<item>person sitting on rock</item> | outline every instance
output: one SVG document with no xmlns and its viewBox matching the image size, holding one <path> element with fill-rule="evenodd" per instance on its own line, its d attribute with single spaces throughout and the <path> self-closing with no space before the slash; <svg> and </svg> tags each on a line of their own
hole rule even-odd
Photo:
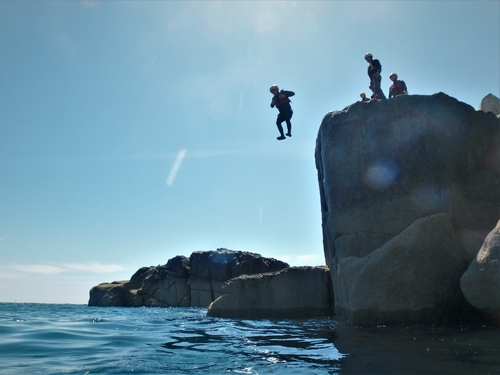
<svg viewBox="0 0 500 375">
<path fill-rule="evenodd" d="M 366 102 L 370 101 L 370 99 L 366 97 L 366 96 L 365 92 L 361 92 L 360 94 L 361 100 L 362 102 Z"/>
<path fill-rule="evenodd" d="M 283 140 L 286 138 L 284 132 L 282 125 L 282 122 L 286 122 L 287 126 L 287 131 L 286 136 L 291 137 L 291 119 L 293 115 L 293 111 L 291 107 L 289 97 L 294 96 L 295 92 L 283 90 L 280 91 L 278 85 L 273 85 L 270 87 L 270 91 L 273 95 L 273 97 L 270 105 L 272 109 L 276 106 L 279 112 L 277 116 L 276 124 L 280 133 L 280 136 L 276 138 L 279 140 Z"/>
<path fill-rule="evenodd" d="M 373 93 L 377 96 L 378 99 L 386 99 L 385 95 L 381 88 L 381 78 L 382 80 L 381 74 L 382 68 L 381 64 L 378 59 L 373 59 L 373 55 L 370 53 L 365 54 L 365 60 L 369 63 L 368 70 L 368 74 L 370 79 L 370 83 L 369 87 Z"/>
<path fill-rule="evenodd" d="M 402 95 L 408 95 L 407 88 L 405 82 L 401 80 L 398 80 L 398 76 L 396 73 L 392 73 L 389 78 L 390 78 L 393 83 L 390 87 L 389 92 L 389 99 L 393 97 L 399 96 Z"/>
</svg>

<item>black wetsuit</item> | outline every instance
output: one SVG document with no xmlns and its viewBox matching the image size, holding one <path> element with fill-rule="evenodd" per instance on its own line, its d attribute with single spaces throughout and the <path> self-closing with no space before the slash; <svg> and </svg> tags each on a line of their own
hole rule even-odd
<svg viewBox="0 0 500 375">
<path fill-rule="evenodd" d="M 277 117 L 276 124 L 280 133 L 281 137 L 284 137 L 284 132 L 281 123 L 286 121 L 287 127 L 287 135 L 291 137 L 291 123 L 290 121 L 293 115 L 293 111 L 290 104 L 290 97 L 296 95 L 291 91 L 282 90 L 272 98 L 271 107 L 272 108 L 276 106 L 279 112 Z"/>
<path fill-rule="evenodd" d="M 386 98 L 381 88 L 381 74 L 382 68 L 380 63 L 378 59 L 373 59 L 369 64 L 367 73 L 368 73 L 370 80 L 370 90 L 377 95 L 379 99 L 386 99 Z M 379 73 L 378 77 L 375 76 L 377 72 Z"/>
</svg>

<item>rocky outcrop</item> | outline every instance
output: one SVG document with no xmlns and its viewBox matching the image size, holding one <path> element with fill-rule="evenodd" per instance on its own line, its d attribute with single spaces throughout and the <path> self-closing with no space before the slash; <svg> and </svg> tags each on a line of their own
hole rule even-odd
<svg viewBox="0 0 500 375">
<path fill-rule="evenodd" d="M 272 272 L 284 269 L 290 265 L 272 258 L 266 258 L 254 253 L 221 249 L 215 251 L 199 251 L 193 252 L 189 259 L 183 256 L 177 256 L 171 259 L 164 265 L 145 267 L 141 268 L 132 276 L 130 280 L 99 284 L 91 289 L 88 306 L 113 306 L 136 307 L 142 306 L 161 307 L 207 307 L 214 300 L 222 294 L 222 284 L 230 279 L 244 274 L 249 275 L 265 272 Z"/>
<path fill-rule="evenodd" d="M 486 112 L 491 112 L 498 116 L 500 115 L 500 99 L 491 93 L 489 94 L 483 98 L 480 104 L 479 109 Z"/>
<path fill-rule="evenodd" d="M 467 270 L 461 278 L 461 286 L 463 293 L 470 304 L 482 312 L 487 314 L 500 321 L 500 220 L 494 229 L 488 236 L 478 254 Z"/>
<path fill-rule="evenodd" d="M 176 256 L 168 261 L 165 265 L 146 267 L 141 268 L 133 274 L 130 280 L 121 281 L 117 281 L 110 283 L 102 283 L 94 287 L 90 291 L 88 306 L 117 306 L 128 307 L 151 306 L 169 306 L 190 307 L 190 295 L 189 282 L 190 270 L 189 259 L 183 256 Z"/>
<path fill-rule="evenodd" d="M 331 283 L 328 267 L 291 267 L 274 273 L 259 274 L 250 276 L 244 275 L 226 282 L 221 290 L 223 294 L 210 305 L 208 311 L 209 316 L 229 318 L 258 319 L 283 319 L 328 316 L 333 314 Z"/>
<path fill-rule="evenodd" d="M 327 113 L 318 132 L 316 156 L 321 203 L 323 239 L 326 264 L 331 268 L 335 305 L 347 317 L 359 321 L 418 320 L 439 309 L 449 312 L 448 317 L 457 306 L 460 274 L 476 256 L 486 236 L 500 219 L 500 121 L 493 113 L 479 111 L 442 93 L 430 96 L 410 95 L 382 101 L 358 102 L 343 110 Z M 390 275 L 398 282 L 393 285 L 385 275 Z M 442 278 L 435 272 L 438 267 L 442 268 Z"/>
<path fill-rule="evenodd" d="M 271 258 L 262 257 L 261 255 L 247 252 L 236 252 L 224 249 L 220 249 L 217 251 L 198 251 L 193 253 L 190 258 L 191 270 L 190 280 L 191 296 L 191 306 L 207 307 L 208 305 L 222 294 L 222 285 L 227 281 L 241 275 L 251 275 L 281 270 L 289 266 L 287 263 Z"/>
</svg>

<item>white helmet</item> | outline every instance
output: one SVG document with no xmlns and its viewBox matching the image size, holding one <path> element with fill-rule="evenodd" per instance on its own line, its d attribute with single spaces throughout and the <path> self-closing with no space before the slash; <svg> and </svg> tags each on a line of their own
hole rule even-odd
<svg viewBox="0 0 500 375">
<path fill-rule="evenodd" d="M 275 84 L 271 86 L 269 90 L 270 90 L 271 94 L 273 91 L 279 91 L 279 87 Z"/>
</svg>

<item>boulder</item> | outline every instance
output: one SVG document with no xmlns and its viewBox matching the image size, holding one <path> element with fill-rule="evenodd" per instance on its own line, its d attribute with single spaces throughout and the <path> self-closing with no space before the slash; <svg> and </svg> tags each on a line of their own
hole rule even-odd
<svg viewBox="0 0 500 375">
<path fill-rule="evenodd" d="M 461 288 L 468 302 L 474 307 L 500 321 L 500 220 L 492 232 L 487 237 L 479 253 L 461 278 Z"/>
<path fill-rule="evenodd" d="M 463 303 L 463 299 L 459 285 L 460 278 L 466 268 L 457 238 L 447 214 L 438 214 L 425 218 L 419 219 L 400 234 L 370 254 L 364 257 L 348 256 L 335 259 L 333 263 L 335 267 L 332 271 L 336 312 L 356 324 L 378 324 L 395 321 L 444 322 L 452 319 Z"/>
<path fill-rule="evenodd" d="M 327 267 L 290 267 L 274 273 L 264 273 L 253 275 L 245 275 L 232 279 L 224 284 L 222 288 L 222 295 L 211 303 L 207 312 L 209 316 L 229 318 L 256 319 L 280 319 L 303 318 L 326 316 L 331 316 L 333 312 L 332 295 L 330 274 Z"/>
<path fill-rule="evenodd" d="M 489 94 L 483 98 L 480 104 L 479 109 L 485 112 L 491 112 L 498 116 L 500 115 L 500 99 L 491 93 Z"/>
<path fill-rule="evenodd" d="M 460 258 L 467 265 L 474 259 L 485 239 L 500 217 L 500 119 L 490 112 L 479 111 L 443 93 L 431 95 L 409 95 L 381 101 L 357 102 L 341 111 L 330 112 L 324 117 L 318 133 L 315 156 L 319 183 L 325 260 L 331 271 L 336 306 L 348 317 L 360 322 L 409 319 L 418 319 L 428 308 L 436 312 L 436 306 L 442 303 L 449 307 L 455 303 L 459 286 L 456 272 L 460 269 Z M 425 261 L 414 256 L 425 249 L 436 262 L 451 263 L 453 270 L 444 269 L 443 274 L 451 278 L 449 282 L 438 281 L 447 287 L 439 288 L 439 298 L 435 304 L 429 304 L 434 294 L 417 295 L 423 290 L 407 287 L 406 303 L 395 301 L 398 290 L 383 281 L 383 273 L 389 271 L 403 274 L 407 261 L 423 278 L 420 263 Z M 436 244 L 429 243 L 430 238 L 409 241 L 408 233 L 398 239 L 407 228 L 427 236 L 426 232 L 415 228 L 424 225 L 419 219 L 445 214 L 456 237 L 451 237 L 450 227 L 442 226 L 438 233 L 446 234 L 447 241 L 443 242 L 439 235 L 433 235 Z M 417 284 L 425 290 L 440 277 L 436 274 L 426 274 L 426 286 Z M 380 275 L 374 277 L 372 283 L 372 275 L 377 273 L 373 265 L 378 264 Z M 376 259 L 392 259 L 388 263 Z M 364 299 L 355 297 L 364 294 Z M 450 282 L 457 283 L 452 288 Z"/>
<path fill-rule="evenodd" d="M 254 253 L 221 249 L 215 251 L 196 251 L 188 258 L 184 256 L 177 256 L 169 260 L 165 265 L 142 267 L 127 281 L 99 284 L 90 290 L 89 306 L 166 307 L 174 306 L 179 307 L 206 307 L 220 295 L 223 283 L 234 277 L 242 275 L 276 271 L 288 267 L 288 264 L 272 258 L 266 258 Z"/>
</svg>

